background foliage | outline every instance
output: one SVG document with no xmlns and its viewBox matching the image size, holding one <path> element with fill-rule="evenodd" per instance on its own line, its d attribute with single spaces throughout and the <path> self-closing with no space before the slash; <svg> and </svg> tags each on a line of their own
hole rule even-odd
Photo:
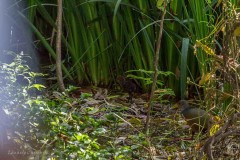
<svg viewBox="0 0 240 160">
<path fill-rule="evenodd" d="M 2 107 L 12 118 L 11 127 L 17 130 L 14 134 L 22 145 L 30 150 L 41 150 L 41 157 L 68 158 L 98 159 L 96 157 L 117 159 L 147 156 L 153 154 L 149 141 L 137 128 L 142 124 L 140 117 L 130 115 L 132 108 L 107 103 L 101 104 L 89 103 L 88 98 L 92 96 L 81 92 L 80 98 L 70 97 L 67 89 L 65 93 L 55 92 L 38 97 L 37 90 L 45 87 L 35 83 L 36 74 L 30 71 L 29 67 L 22 58 L 25 54 L 14 55 L 14 61 L 7 63 L 1 60 L 0 73 L 2 75 L 0 80 L 1 88 L 0 94 Z M 235 0 L 224 0 L 220 1 L 214 0 L 173 0 L 168 4 L 166 17 L 164 21 L 164 31 L 159 60 L 159 88 L 167 88 L 163 90 L 157 90 L 158 97 L 157 101 L 164 102 L 166 94 L 174 95 L 169 88 L 173 89 L 178 97 L 185 98 L 195 98 L 203 101 L 207 106 L 211 106 L 214 114 L 224 116 L 239 110 L 239 26 L 239 3 Z M 111 86 L 118 75 L 128 74 L 132 78 L 137 80 L 144 91 L 148 91 L 152 75 L 156 36 L 159 31 L 159 18 L 161 14 L 161 1 L 149 0 L 64 0 L 63 17 L 64 21 L 62 38 L 63 50 L 62 68 L 64 72 L 65 83 L 77 85 Z M 34 33 L 34 43 L 37 49 L 42 65 L 46 65 L 49 78 L 54 78 L 55 69 L 54 62 L 56 56 L 54 43 L 56 36 L 56 12 L 57 8 L 55 0 L 29 0 L 24 9 L 19 11 L 15 16 L 24 20 Z M 156 138 L 159 151 L 165 149 L 172 153 L 175 148 L 164 148 L 169 141 L 164 141 L 170 137 L 181 134 L 181 130 L 177 126 L 175 120 L 170 113 L 172 109 L 168 106 L 161 109 L 161 115 L 154 119 L 154 123 L 162 125 L 158 129 L 174 125 L 174 130 L 164 130 L 155 137 L 152 133 L 153 142 Z M 13 40 L 14 35 L 18 32 L 14 32 L 9 39 Z M 16 31 L 16 23 L 11 31 Z M 125 128 L 125 124 L 129 125 L 131 129 Z M 126 132 L 123 137 L 121 132 Z M 149 152 L 143 153 L 142 149 Z M 53 152 L 49 152 L 52 148 Z"/>
<path fill-rule="evenodd" d="M 63 68 L 65 77 L 71 80 L 75 79 L 78 84 L 108 85 L 113 83 L 116 76 L 122 74 L 126 71 L 134 69 L 147 70 L 153 70 L 153 57 L 155 46 L 155 41 L 158 30 L 161 2 L 153 0 L 147 1 L 135 0 L 137 1 L 94 0 L 72 0 L 70 1 L 64 1 L 64 32 L 62 36 L 64 47 L 64 54 L 63 65 L 67 68 Z M 224 6 L 230 4 L 236 7 L 236 1 L 232 0 L 231 3 L 223 1 L 196 1 L 190 0 L 186 1 L 182 0 L 174 0 L 169 3 L 164 24 L 164 34 L 160 56 L 159 69 L 163 71 L 170 71 L 176 74 L 167 79 L 160 76 L 162 80 L 167 82 L 167 86 L 173 89 L 178 96 L 185 91 L 187 76 L 195 83 L 199 77 L 205 74 L 209 71 L 210 67 L 207 60 L 208 56 L 201 47 L 195 50 L 196 54 L 194 55 L 194 46 L 197 40 L 215 50 L 216 46 L 222 48 L 220 40 L 222 38 L 217 39 L 224 17 L 221 12 Z M 55 59 L 54 45 L 56 24 L 56 6 L 55 1 L 33 0 L 28 0 L 28 8 L 23 12 L 27 12 L 30 23 L 35 24 L 32 27 L 37 37 L 43 43 L 37 47 L 45 49 L 40 53 L 40 57 L 47 52 Z M 148 89 L 143 80 L 139 80 L 144 90 Z M 146 76 L 139 71 L 136 76 L 144 77 Z M 180 66 L 180 62 L 187 63 L 187 65 Z"/>
</svg>

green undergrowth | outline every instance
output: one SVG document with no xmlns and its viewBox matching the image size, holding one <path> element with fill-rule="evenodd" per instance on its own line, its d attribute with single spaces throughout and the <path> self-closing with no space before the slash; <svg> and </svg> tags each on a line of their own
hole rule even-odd
<svg viewBox="0 0 240 160">
<path fill-rule="evenodd" d="M 11 123 L 6 127 L 11 128 L 11 140 L 20 147 L 17 153 L 28 153 L 28 156 L 33 158 L 72 159 L 131 159 L 134 150 L 141 148 L 139 140 L 144 142 L 143 135 L 139 134 L 137 137 L 131 136 L 131 140 L 137 142 L 136 144 L 132 143 L 124 144 L 124 137 L 117 137 L 119 125 L 123 125 L 123 121 L 117 116 L 117 112 L 121 115 L 120 111 L 123 111 L 127 108 L 120 106 L 111 107 L 106 104 L 96 107 L 96 104 L 89 103 L 94 100 L 90 98 L 91 94 L 87 93 L 82 93 L 78 98 L 69 96 L 68 92 L 64 93 L 43 91 L 44 85 L 36 83 L 37 77 L 45 75 L 32 72 L 26 63 L 23 59 L 24 55 L 7 52 L 12 58 L 10 63 L 1 62 L 1 76 L 0 80 L 1 86 L 1 108 L 9 119 Z"/>
<path fill-rule="evenodd" d="M 122 159 L 149 159 L 149 157 L 161 158 L 182 157 L 179 153 L 189 146 L 193 145 L 193 143 L 182 141 L 176 141 L 175 138 L 183 136 L 188 133 L 181 126 L 182 119 L 179 112 L 172 107 L 170 101 L 166 101 L 166 95 L 174 96 L 171 90 L 165 89 L 160 89 L 156 90 L 155 104 L 152 112 L 150 132 L 150 136 L 147 138 L 143 132 L 147 110 L 147 100 L 140 96 L 134 98 L 134 104 L 126 103 L 127 95 L 118 96 L 113 93 L 109 93 L 105 94 L 105 91 L 97 91 L 95 96 L 90 92 L 85 91 L 80 88 L 71 86 L 65 92 L 61 93 L 57 91 L 47 91 L 43 84 L 38 83 L 38 78 L 45 75 L 32 72 L 24 60 L 24 54 L 17 54 L 11 53 L 12 57 L 11 62 L 0 62 L 0 78 L 1 88 L 0 92 L 1 98 L 1 108 L 8 118 L 9 122 L 6 128 L 11 128 L 8 132 L 8 137 L 20 148 L 13 153 L 27 153 L 23 159 L 31 158 L 36 159 L 98 159 L 102 160 L 107 159 L 113 159 L 117 160 Z M 165 102 L 165 104 L 160 104 L 160 102 Z M 100 92 L 102 95 L 97 96 Z"/>
<path fill-rule="evenodd" d="M 110 112 L 106 112 L 108 108 L 107 106 L 103 106 L 98 109 L 94 107 L 87 106 L 85 107 L 81 106 L 81 103 L 84 103 L 82 99 L 71 98 L 66 95 L 54 92 L 58 95 L 53 98 L 44 100 L 39 109 L 41 109 L 37 111 L 42 114 L 44 120 L 41 125 L 46 132 L 39 138 L 41 143 L 47 148 L 53 150 L 52 157 L 59 158 L 65 158 L 70 159 L 74 158 L 91 159 L 107 159 L 111 158 L 116 159 L 131 159 L 131 154 L 134 150 L 134 146 L 128 145 L 120 145 L 113 141 L 117 141 L 115 134 L 117 125 L 120 120 Z M 103 114 L 104 111 L 106 114 Z"/>
</svg>

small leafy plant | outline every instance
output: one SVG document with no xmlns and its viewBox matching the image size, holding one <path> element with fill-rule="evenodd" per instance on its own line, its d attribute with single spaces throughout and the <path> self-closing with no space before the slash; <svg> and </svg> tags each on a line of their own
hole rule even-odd
<svg viewBox="0 0 240 160">
<path fill-rule="evenodd" d="M 156 97 L 155 99 L 163 103 L 164 102 L 168 102 L 166 99 L 165 101 L 163 97 L 168 96 L 175 96 L 174 92 L 173 90 L 169 88 L 165 88 L 165 83 L 160 79 L 158 79 L 157 84 L 157 90 L 154 92 Z M 130 73 L 135 72 L 145 74 L 145 77 L 142 77 L 131 74 L 127 74 L 129 75 L 127 77 L 135 79 L 142 80 L 144 81 L 144 85 L 149 86 L 153 83 L 152 79 L 153 71 L 148 71 L 144 70 L 140 69 L 142 70 L 131 70 L 126 73 Z M 159 71 L 158 73 L 159 77 L 169 77 L 175 75 L 172 72 L 168 71 Z"/>
<path fill-rule="evenodd" d="M 130 159 L 132 151 L 130 146 L 116 146 L 112 140 L 105 138 L 109 133 L 107 126 L 109 123 L 107 118 L 96 118 L 94 114 L 97 110 L 93 111 L 93 107 L 85 107 L 81 106 L 82 102 L 90 96 L 81 96 L 78 99 L 70 97 L 67 93 L 52 92 L 52 93 L 47 92 L 43 94 L 44 85 L 35 83 L 37 77 L 44 75 L 42 74 L 32 72 L 24 59 L 24 54 L 17 54 L 10 52 L 4 54 L 11 54 L 12 59 L 10 63 L 0 62 L 0 100 L 2 105 L 0 109 L 3 109 L 9 118 L 11 122 L 8 127 L 11 128 L 11 136 L 12 140 L 18 142 L 20 149 L 29 153 L 27 156 L 33 158 L 37 156 L 42 158 L 65 159 Z M 30 153 L 38 153 L 38 155 Z"/>
</svg>

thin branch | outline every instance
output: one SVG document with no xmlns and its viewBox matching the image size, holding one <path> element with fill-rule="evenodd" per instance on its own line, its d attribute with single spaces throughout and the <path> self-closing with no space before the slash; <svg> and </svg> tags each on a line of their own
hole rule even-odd
<svg viewBox="0 0 240 160">
<path fill-rule="evenodd" d="M 162 35 L 163 29 L 163 25 L 164 19 L 166 12 L 167 1 L 164 2 L 164 7 L 162 15 L 160 21 L 160 25 L 158 39 L 156 43 L 156 47 L 154 61 L 154 73 L 153 82 L 151 90 L 151 92 L 148 104 L 148 109 L 146 121 L 145 128 L 145 133 L 148 134 L 150 119 L 150 115 L 152 108 L 153 103 L 152 105 L 152 103 L 154 95 L 154 93 L 156 86 L 158 74 L 158 70 L 159 54 L 161 46 Z"/>
<path fill-rule="evenodd" d="M 57 79 L 59 86 L 61 92 L 65 91 L 65 89 L 63 81 L 61 64 L 61 43 L 62 27 L 62 14 L 63 10 L 62 6 L 63 0 L 58 0 L 58 4 L 57 19 L 57 29 L 56 46 L 56 71 Z"/>
</svg>

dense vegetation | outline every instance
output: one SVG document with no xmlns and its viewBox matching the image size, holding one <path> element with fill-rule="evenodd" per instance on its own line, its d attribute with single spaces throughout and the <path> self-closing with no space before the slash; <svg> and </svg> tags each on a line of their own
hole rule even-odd
<svg viewBox="0 0 240 160">
<path fill-rule="evenodd" d="M 157 0 L 63 0 L 63 17 L 61 41 L 63 79 L 67 87 L 64 92 L 58 90 L 55 60 L 57 56 L 56 50 L 57 12 L 58 2 L 46 0 L 28 0 L 26 5 L 14 3 L 3 12 L 10 17 L 17 19 L 14 24 L 10 25 L 11 33 L 9 42 L 13 45 L 18 42 L 21 47 L 4 48 L 1 44 L 0 75 L 0 96 L 1 107 L 0 112 L 3 122 L 0 126 L 2 130 L 0 134 L 4 137 L 9 136 L 9 140 L 3 141 L 8 145 L 0 154 L 8 153 L 8 158 L 15 156 L 24 159 L 28 158 L 55 159 L 159 159 L 193 158 L 205 156 L 210 159 L 223 157 L 240 158 L 240 151 L 234 151 L 234 147 L 239 150 L 240 135 L 239 120 L 239 96 L 239 53 L 240 21 L 239 2 L 235 0 L 197 0 L 175 0 L 171 1 Z M 179 98 L 184 99 L 190 99 L 213 115 L 215 120 L 210 132 L 210 137 L 200 133 L 192 142 L 177 138 L 189 133 L 184 126 L 180 111 L 174 104 Z M 40 60 L 41 73 L 33 72 L 29 62 L 38 58 L 31 55 L 31 61 L 28 54 L 34 50 L 28 50 L 20 44 L 21 40 L 17 39 L 19 29 L 28 28 L 33 32 L 33 41 Z M 159 52 L 158 71 L 154 70 L 154 62 L 158 45 L 162 46 Z M 145 132 L 144 127 L 149 112 L 151 118 L 149 131 Z M 157 44 L 161 27 L 161 17 L 164 17 L 161 44 Z M 152 90 L 154 72 L 158 76 L 156 89 Z M 31 36 L 23 32 L 25 40 Z M 17 8 L 14 12 L 8 8 Z M 229 148 L 225 152 L 220 148 Z M 129 92 L 129 97 L 122 93 Z M 151 91 L 153 97 L 148 98 Z"/>
</svg>

